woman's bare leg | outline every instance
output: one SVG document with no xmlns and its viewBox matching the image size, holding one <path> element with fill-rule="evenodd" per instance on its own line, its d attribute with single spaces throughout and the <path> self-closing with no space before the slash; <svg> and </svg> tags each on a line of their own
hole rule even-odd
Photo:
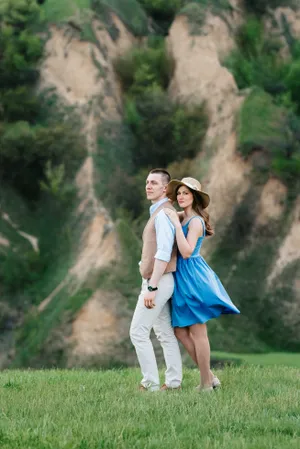
<svg viewBox="0 0 300 449">
<path fill-rule="evenodd" d="M 191 335 L 190 331 L 190 327 L 186 327 L 182 328 L 177 327 L 173 329 L 177 338 L 183 345 L 190 356 L 194 362 L 199 368 L 200 369 L 197 358 L 196 353 L 194 341 Z M 210 380 L 212 383 L 214 376 L 214 375 L 211 370 L 210 373 Z"/>
<path fill-rule="evenodd" d="M 174 329 L 175 335 L 180 342 L 181 342 L 192 359 L 195 363 L 198 366 L 194 342 L 190 335 L 189 327 L 185 327 L 181 328 L 177 327 L 175 328 Z"/>
<path fill-rule="evenodd" d="M 190 334 L 194 344 L 197 362 L 197 364 L 200 370 L 201 378 L 201 387 L 212 387 L 212 377 L 210 369 L 210 346 L 207 333 L 207 329 L 206 324 L 195 324 L 190 327 Z"/>
</svg>

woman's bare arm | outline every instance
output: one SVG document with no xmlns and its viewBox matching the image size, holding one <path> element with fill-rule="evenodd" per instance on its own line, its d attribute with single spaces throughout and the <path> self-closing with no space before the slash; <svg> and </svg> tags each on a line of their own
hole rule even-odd
<svg viewBox="0 0 300 449">
<path fill-rule="evenodd" d="M 199 237 L 203 235 L 203 229 L 201 221 L 194 219 L 189 223 L 187 238 L 184 234 L 180 223 L 175 226 L 176 232 L 176 239 L 178 248 L 183 258 L 185 259 L 189 258 L 192 254 L 196 246 Z"/>
</svg>

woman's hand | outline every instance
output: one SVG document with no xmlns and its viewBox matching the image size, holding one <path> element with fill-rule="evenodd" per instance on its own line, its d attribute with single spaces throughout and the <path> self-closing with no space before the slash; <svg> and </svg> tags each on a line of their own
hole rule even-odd
<svg viewBox="0 0 300 449">
<path fill-rule="evenodd" d="M 179 225 L 180 225 L 180 221 L 177 212 L 170 209 L 165 208 L 164 211 L 167 216 L 168 216 L 172 223 L 175 227 Z"/>
</svg>

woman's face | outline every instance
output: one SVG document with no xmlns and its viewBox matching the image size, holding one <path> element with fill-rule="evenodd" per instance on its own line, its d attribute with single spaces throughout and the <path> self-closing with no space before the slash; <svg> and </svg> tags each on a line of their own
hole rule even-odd
<svg viewBox="0 0 300 449">
<path fill-rule="evenodd" d="M 185 208 L 192 205 L 194 200 L 192 192 L 190 191 L 188 187 L 184 186 L 181 186 L 177 191 L 177 201 L 179 205 L 181 208 Z"/>
</svg>

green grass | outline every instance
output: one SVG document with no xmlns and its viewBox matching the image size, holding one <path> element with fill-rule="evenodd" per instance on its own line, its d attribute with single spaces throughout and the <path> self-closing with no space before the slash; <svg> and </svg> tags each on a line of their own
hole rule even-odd
<svg viewBox="0 0 300 449">
<path fill-rule="evenodd" d="M 283 113 L 282 109 L 274 104 L 271 96 L 259 89 L 254 89 L 245 100 L 239 113 L 238 133 L 239 139 L 239 149 L 244 156 L 248 156 L 254 149 L 265 149 L 269 150 L 283 146 L 286 138 L 284 132 L 286 126 L 283 119 Z"/>
<path fill-rule="evenodd" d="M 222 352 L 216 351 L 212 351 L 212 358 L 216 359 L 225 360 L 229 360 L 234 362 L 250 364 L 257 365 L 265 366 L 269 366 L 280 365 L 293 367 L 300 368 L 300 353 L 276 353 L 248 354 L 239 354 Z"/>
<path fill-rule="evenodd" d="M 90 8 L 90 0 L 47 0 L 42 6 L 41 8 L 44 14 L 46 21 L 52 23 L 64 21 L 76 13 L 76 11 Z"/>
<path fill-rule="evenodd" d="M 69 321 L 91 296 L 91 290 L 87 289 L 82 289 L 72 295 L 69 290 L 68 285 L 60 290 L 54 297 L 48 306 L 40 313 L 34 312 L 28 315 L 16 339 L 16 356 L 13 363 L 14 367 L 30 366 L 37 367 L 51 367 L 55 359 L 55 364 L 61 366 L 65 366 L 65 361 L 60 347 L 57 354 L 51 338 L 54 335 L 50 334 L 61 325 Z M 53 358 L 49 361 L 49 350 Z"/>
<path fill-rule="evenodd" d="M 154 393 L 141 393 L 136 390 L 140 379 L 139 369 L 114 370 L 101 372 L 94 371 L 9 371 L 2 372 L 0 380 L 0 399 L 1 403 L 0 440 L 1 449 L 122 449 L 180 449 L 271 449 L 298 448 L 300 433 L 300 403 L 299 374 L 297 370 L 283 367 L 272 368 L 242 367 L 228 368 L 218 373 L 223 385 L 222 389 L 211 394 L 200 394 L 194 391 L 199 379 L 196 370 L 185 370 L 182 392 Z"/>
</svg>

